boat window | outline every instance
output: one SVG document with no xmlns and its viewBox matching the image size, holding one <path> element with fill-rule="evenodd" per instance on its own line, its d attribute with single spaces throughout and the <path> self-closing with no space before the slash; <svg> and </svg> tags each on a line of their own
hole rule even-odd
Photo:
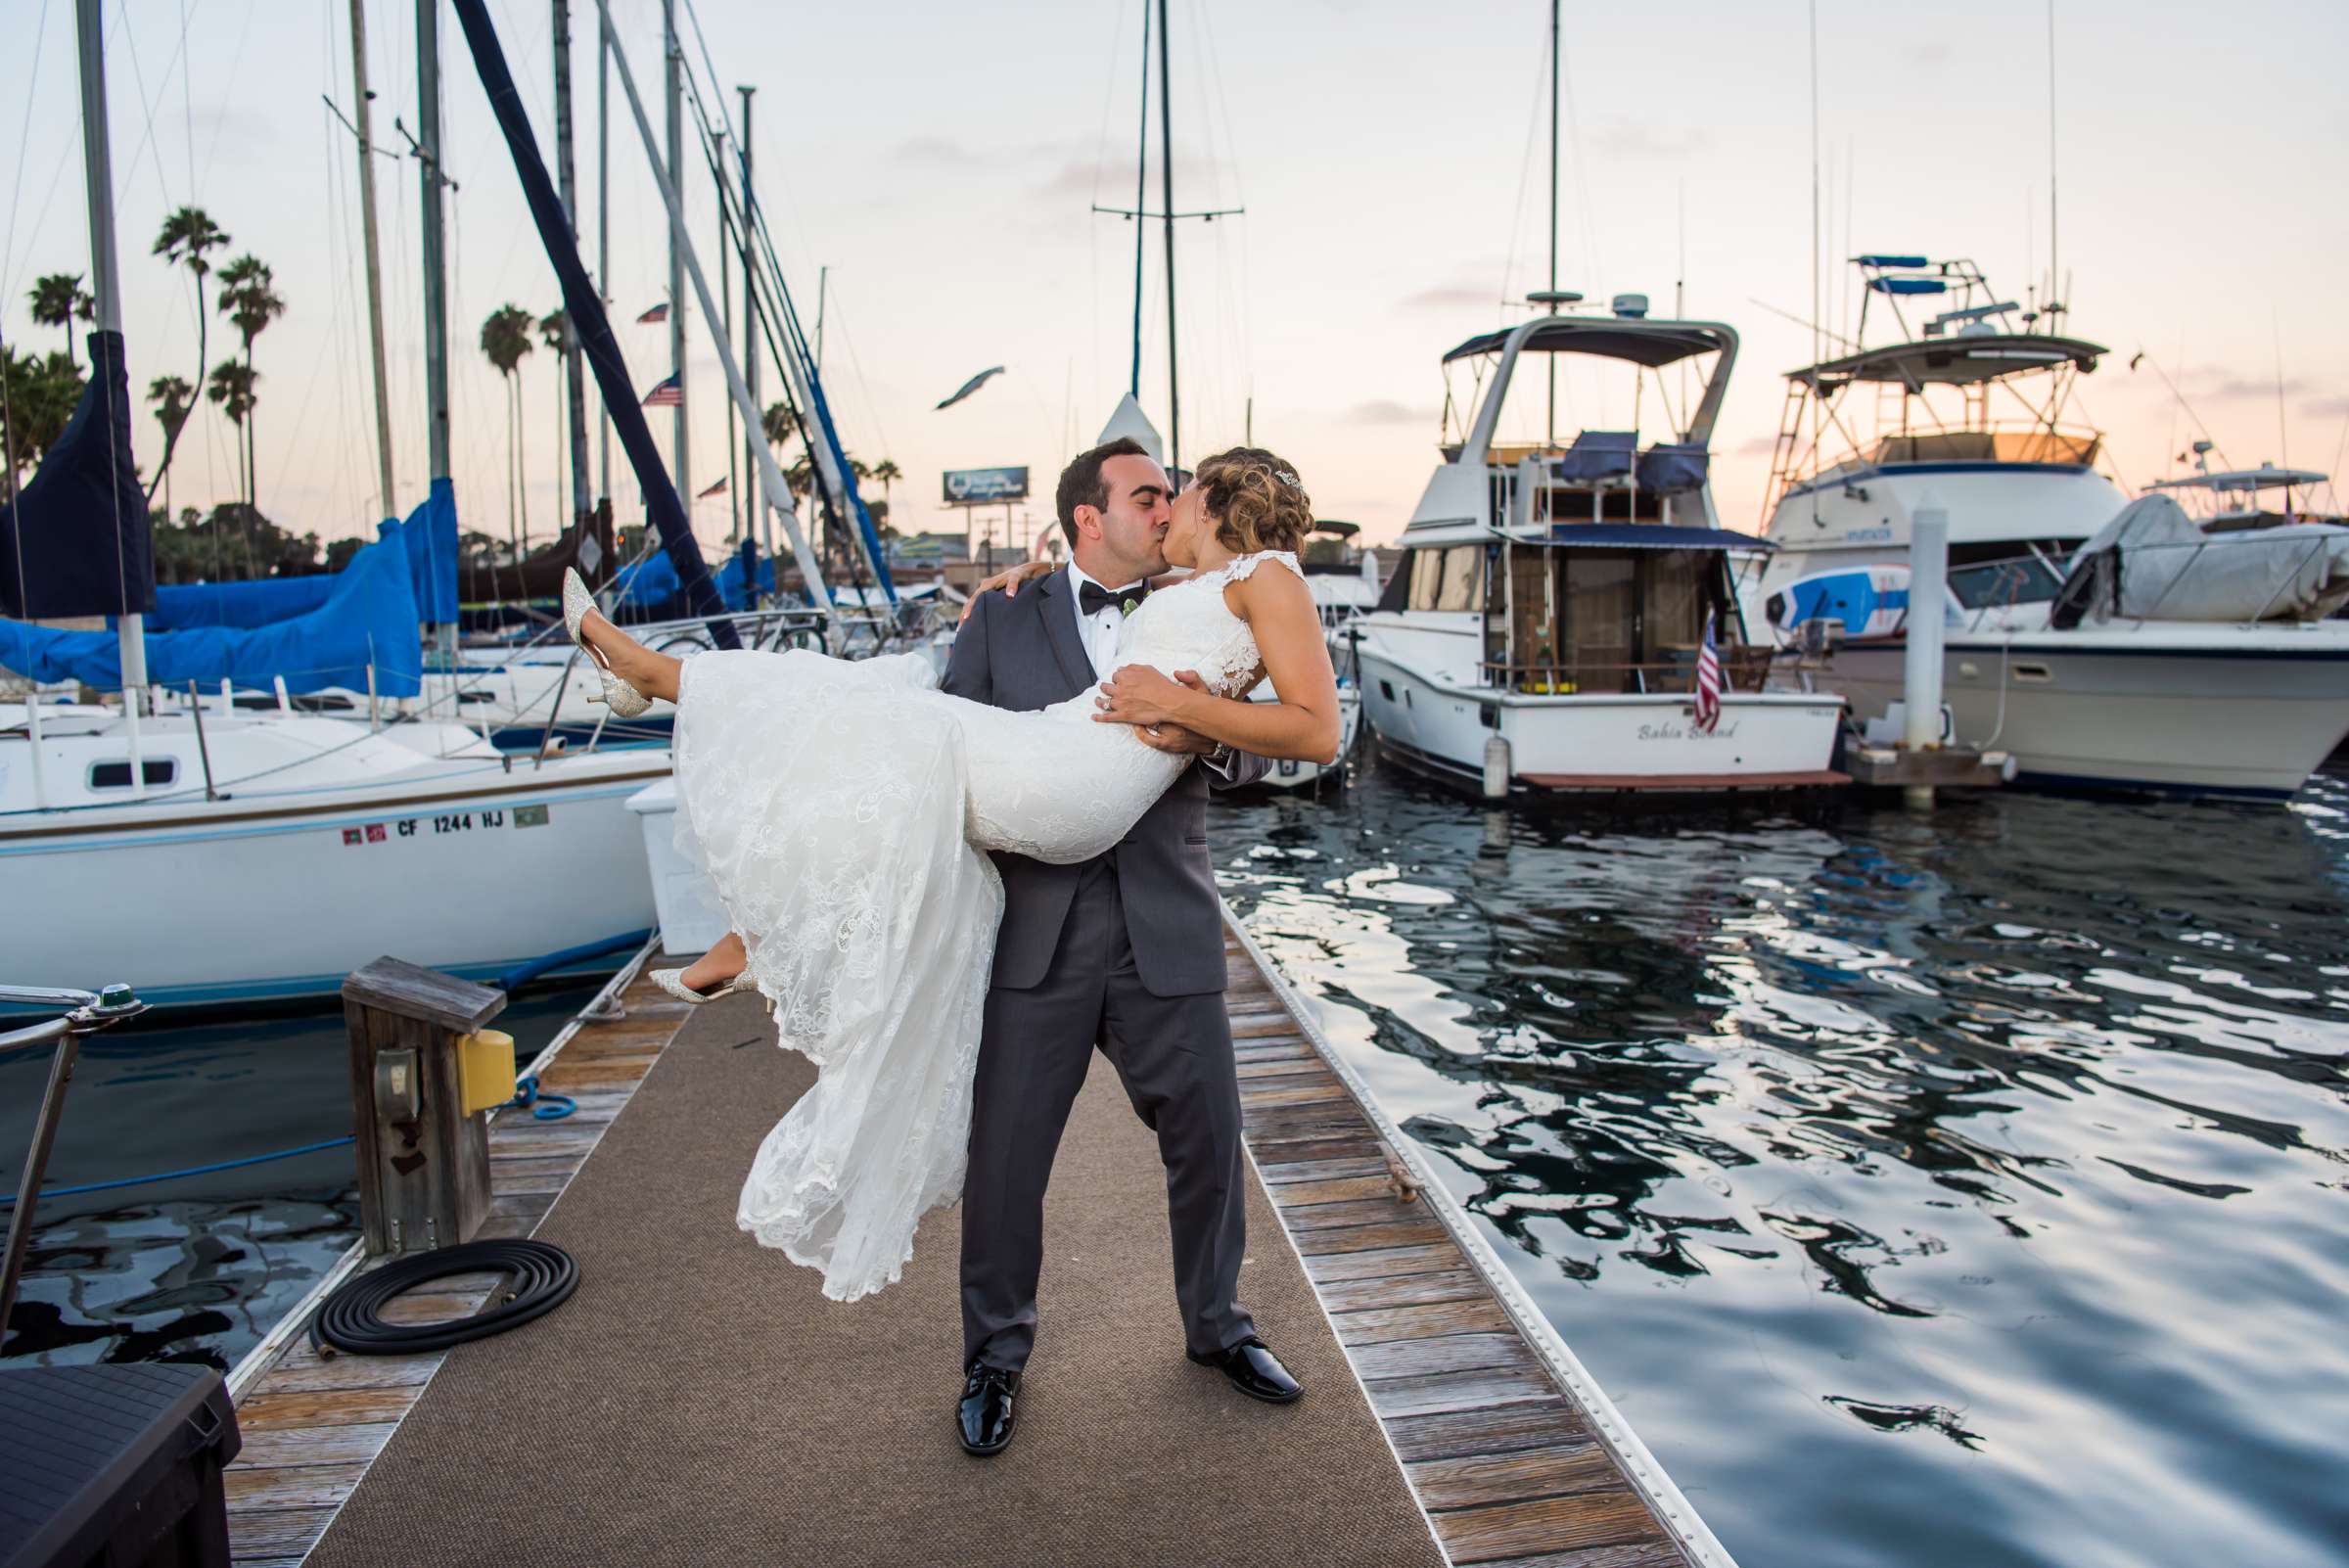
<svg viewBox="0 0 2349 1568">
<path fill-rule="evenodd" d="M 1948 575 L 1948 585 L 1964 609 L 1975 610 L 2018 604 L 2046 602 L 2054 598 L 2062 583 L 2061 576 L 2039 555 L 2026 555 L 1952 569 Z"/>
<path fill-rule="evenodd" d="M 131 788 L 131 765 L 128 760 L 113 761 L 99 761 L 91 764 L 88 775 L 88 786 L 92 791 Z M 141 771 L 146 785 L 152 787 L 169 785 L 176 779 L 176 759 L 141 759 Z"/>
<path fill-rule="evenodd" d="M 1484 547 L 1478 544 L 1451 546 L 1444 551 L 1445 559 L 1443 578 L 1435 608 L 1442 611 L 1472 612 L 1482 609 L 1482 593 Z"/>
<path fill-rule="evenodd" d="M 1483 545 L 1473 543 L 1440 548 L 1424 548 L 1414 551 L 1410 559 L 1409 608 L 1413 610 L 1470 612 L 1482 609 Z"/>
</svg>

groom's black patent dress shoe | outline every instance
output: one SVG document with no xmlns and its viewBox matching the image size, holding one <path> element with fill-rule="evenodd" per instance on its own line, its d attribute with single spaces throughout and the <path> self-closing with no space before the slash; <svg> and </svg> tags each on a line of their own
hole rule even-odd
<svg viewBox="0 0 2349 1568">
<path fill-rule="evenodd" d="M 969 1366 L 957 1413 L 959 1439 L 964 1450 L 975 1456 L 990 1456 L 1007 1447 L 1014 1433 L 1014 1404 L 1022 1373 L 974 1362 Z"/>
<path fill-rule="evenodd" d="M 1211 1356 L 1186 1351 L 1189 1360 L 1218 1368 L 1243 1394 L 1267 1403 L 1287 1404 L 1300 1398 L 1304 1390 L 1272 1352 L 1259 1339 L 1253 1336 Z"/>
</svg>

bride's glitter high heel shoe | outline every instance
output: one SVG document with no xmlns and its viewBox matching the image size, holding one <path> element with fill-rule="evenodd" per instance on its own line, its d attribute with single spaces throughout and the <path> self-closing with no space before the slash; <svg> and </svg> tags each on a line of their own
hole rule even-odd
<svg viewBox="0 0 2349 1568">
<path fill-rule="evenodd" d="M 613 715 L 622 719 L 638 716 L 651 707 L 651 699 L 614 671 L 605 656 L 582 636 L 581 625 L 584 615 L 596 607 L 592 596 L 576 569 L 566 569 L 563 599 L 566 627 L 573 642 L 589 656 L 601 676 L 602 690 L 588 693 L 589 700 L 606 702 Z"/>
</svg>

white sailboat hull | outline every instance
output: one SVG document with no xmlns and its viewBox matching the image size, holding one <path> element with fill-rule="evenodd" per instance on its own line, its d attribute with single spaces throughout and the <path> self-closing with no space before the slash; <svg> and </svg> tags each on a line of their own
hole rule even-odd
<svg viewBox="0 0 2349 1568">
<path fill-rule="evenodd" d="M 153 1005 L 188 1005 L 333 996 L 349 971 L 386 954 L 475 978 L 490 978 L 523 961 L 654 925 L 654 899 L 629 795 L 669 772 L 666 750 L 564 759 L 541 767 L 484 756 L 419 758 L 393 747 L 378 755 L 395 765 L 296 787 L 176 791 L 169 799 L 0 812 L 0 947 L 13 974 L 75 988 L 124 980 Z M 121 754 L 119 737 L 71 737 L 43 746 L 54 790 L 76 777 L 76 753 Z M 178 759 L 181 779 L 201 777 L 187 729 L 152 736 L 145 756 Z"/>
</svg>

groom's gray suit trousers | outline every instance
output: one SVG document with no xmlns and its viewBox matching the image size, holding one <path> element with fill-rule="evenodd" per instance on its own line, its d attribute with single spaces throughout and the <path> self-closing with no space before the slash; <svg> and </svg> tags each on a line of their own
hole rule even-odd
<svg viewBox="0 0 2349 1568">
<path fill-rule="evenodd" d="M 990 989 L 974 1087 L 974 1111 L 962 1219 L 961 1297 L 966 1360 L 1016 1370 L 1025 1366 L 1036 1337 L 1037 1285 L 1044 1246 L 1043 1200 L 1059 1140 L 1097 1043 L 1116 1069 L 1134 1111 L 1156 1133 L 1166 1175 L 1177 1302 L 1189 1351 L 1210 1355 L 1256 1332 L 1235 1292 L 1245 1245 L 1246 1168 L 1228 1017 L 1220 992 L 1159 997 L 1140 984 L 1124 915 L 1113 855 L 1086 865 L 1060 933 L 1058 949 L 1037 986 Z M 1064 1292 L 1062 1310 L 1085 1310 Z"/>
</svg>

